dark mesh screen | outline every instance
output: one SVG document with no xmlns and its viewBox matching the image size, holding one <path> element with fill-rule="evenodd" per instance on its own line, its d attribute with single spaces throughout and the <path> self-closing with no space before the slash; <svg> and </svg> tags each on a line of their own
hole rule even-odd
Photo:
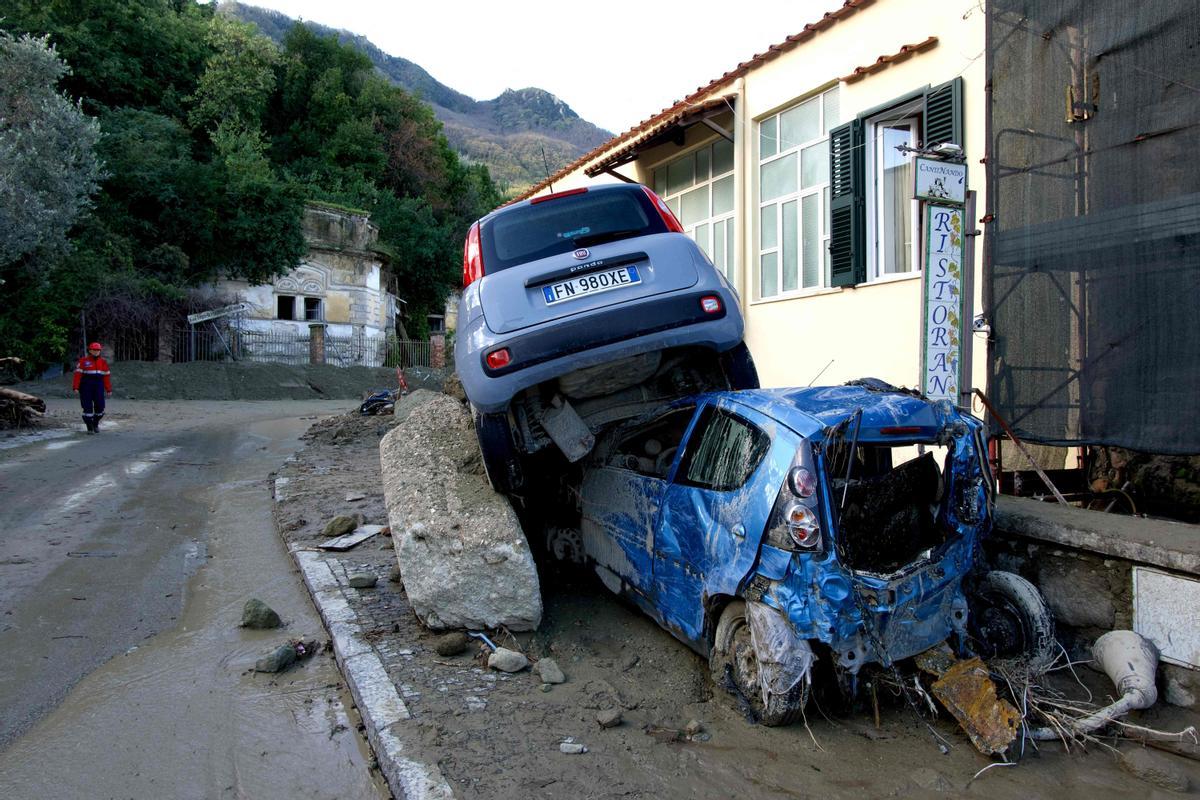
<svg viewBox="0 0 1200 800">
<path fill-rule="evenodd" d="M 1200 173 L 1200 3 L 1195 0 L 998 0 L 989 3 L 987 38 L 991 151 L 987 164 L 989 201 L 990 312 L 995 340 L 989 386 L 993 401 L 1022 437 L 1049 444 L 1109 444 L 1158 453 L 1200 453 Z"/>
</svg>

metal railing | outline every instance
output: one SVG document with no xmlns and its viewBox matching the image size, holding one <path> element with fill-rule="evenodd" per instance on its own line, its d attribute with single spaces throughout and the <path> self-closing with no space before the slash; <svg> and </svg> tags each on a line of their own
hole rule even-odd
<svg viewBox="0 0 1200 800">
<path fill-rule="evenodd" d="M 310 364 L 312 343 L 309 333 L 240 330 L 228 327 L 171 330 L 167 342 L 161 342 L 161 335 L 136 331 L 110 336 L 113 361 L 172 361 L 177 363 L 193 361 L 233 361 L 303 365 Z M 432 366 L 435 358 L 431 341 L 405 340 L 359 333 L 349 336 L 325 336 L 324 362 L 335 366 L 397 367 Z"/>
</svg>

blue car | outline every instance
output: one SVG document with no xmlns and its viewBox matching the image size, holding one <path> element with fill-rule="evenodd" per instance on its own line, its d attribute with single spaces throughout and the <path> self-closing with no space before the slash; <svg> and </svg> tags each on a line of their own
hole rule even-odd
<svg viewBox="0 0 1200 800">
<path fill-rule="evenodd" d="M 744 326 L 736 293 L 663 202 L 649 188 L 633 183 L 571 189 L 500 208 L 471 225 L 464 248 L 463 281 L 455 343 L 456 368 L 473 410 L 486 473 L 497 491 L 516 493 L 525 485 L 528 458 L 544 450 L 558 451 L 572 464 L 587 456 L 599 431 L 686 393 L 758 387 L 757 373 L 743 341 Z"/>
<path fill-rule="evenodd" d="M 745 697 L 765 724 L 786 724 L 802 712 L 818 659 L 850 682 L 868 665 L 888 667 L 951 638 L 960 651 L 982 649 L 987 656 L 1027 652 L 1053 641 L 1052 623 L 1034 587 L 1009 573 L 976 574 L 981 542 L 992 523 L 993 483 L 979 421 L 953 408 L 870 379 L 847 386 L 706 393 L 676 402 L 606 432 L 583 465 L 580 530 L 550 542 L 552 550 L 590 565 L 609 589 L 631 599 L 677 638 L 708 659 L 715 679 Z"/>
</svg>

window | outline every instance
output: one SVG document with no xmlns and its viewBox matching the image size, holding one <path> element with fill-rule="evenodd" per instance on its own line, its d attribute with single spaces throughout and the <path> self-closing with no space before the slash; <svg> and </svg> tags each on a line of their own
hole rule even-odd
<svg viewBox="0 0 1200 800">
<path fill-rule="evenodd" d="M 322 302 L 320 298 L 304 297 L 304 319 L 308 321 L 319 321 L 323 319 L 322 308 Z"/>
<path fill-rule="evenodd" d="M 829 286 L 851 286 L 892 274 L 902 274 L 917 269 L 919 221 L 913 214 L 913 184 L 911 156 L 896 149 L 897 145 L 926 146 L 952 142 L 965 147 L 963 121 L 963 78 L 956 78 L 950 82 L 910 94 L 877 110 L 867 112 L 829 131 Z"/>
<path fill-rule="evenodd" d="M 759 465 L 769 448 L 770 438 L 755 426 L 729 412 L 711 406 L 706 409 L 691 438 L 689 450 L 679 473 L 684 476 L 681 483 L 722 492 L 732 491 L 742 486 Z"/>
<path fill-rule="evenodd" d="M 650 477 L 665 478 L 673 462 L 679 446 L 695 412 L 694 405 L 680 409 L 673 410 L 623 439 L 615 448 L 608 461 L 611 466 L 630 470 Z"/>
<path fill-rule="evenodd" d="M 655 169 L 653 173 L 654 190 L 667 204 L 680 220 L 686 232 L 696 240 L 718 269 L 734 282 L 736 260 L 734 206 L 735 197 L 733 144 L 723 138 Z"/>
<path fill-rule="evenodd" d="M 667 231 L 666 227 L 644 191 L 639 187 L 612 187 L 600 186 L 575 194 L 568 194 L 545 201 L 535 197 L 531 203 L 503 209 L 481 226 L 481 241 L 485 270 L 489 274 L 520 264 L 604 242 Z"/>
<path fill-rule="evenodd" d="M 839 95 L 836 87 L 759 122 L 759 164 L 758 297 L 765 298 L 804 289 L 828 286 L 828 243 L 829 167 L 828 134 L 839 118 Z"/>
<path fill-rule="evenodd" d="M 279 295 L 277 298 L 277 319 L 282 320 L 295 320 L 295 297 L 288 295 Z"/>
<path fill-rule="evenodd" d="M 919 241 L 919 216 L 914 213 L 913 186 L 913 153 L 900 149 L 918 147 L 920 142 L 922 100 L 918 100 L 889 110 L 866 121 L 866 146 L 867 172 L 871 185 L 867 200 L 868 275 L 870 279 L 915 271 L 917 260 L 915 242 Z"/>
</svg>

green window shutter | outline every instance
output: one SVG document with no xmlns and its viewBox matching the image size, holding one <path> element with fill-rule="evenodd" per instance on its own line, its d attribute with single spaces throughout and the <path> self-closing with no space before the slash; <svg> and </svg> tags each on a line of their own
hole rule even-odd
<svg viewBox="0 0 1200 800">
<path fill-rule="evenodd" d="M 965 151 L 963 112 L 963 79 L 959 77 L 926 91 L 924 106 L 924 127 L 922 145 L 928 147 L 947 142 L 951 142 L 962 146 Z"/>
<path fill-rule="evenodd" d="M 831 287 L 851 286 L 866 281 L 865 223 L 864 135 L 862 120 L 856 119 L 830 131 L 830 273 Z"/>
</svg>

